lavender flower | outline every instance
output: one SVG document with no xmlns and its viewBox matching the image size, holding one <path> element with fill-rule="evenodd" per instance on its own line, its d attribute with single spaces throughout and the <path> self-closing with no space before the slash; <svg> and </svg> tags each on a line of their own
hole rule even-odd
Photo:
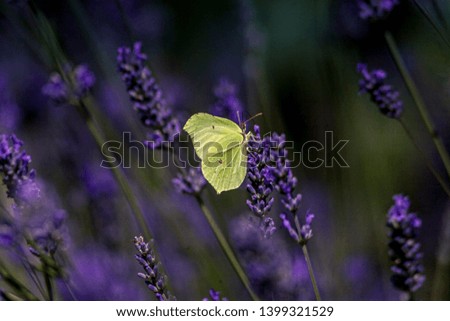
<svg viewBox="0 0 450 321">
<path fill-rule="evenodd" d="M 121 74 L 134 109 L 139 113 L 142 123 L 152 131 L 148 134 L 148 140 L 147 145 L 151 148 L 167 147 L 169 142 L 173 141 L 175 135 L 180 132 L 180 126 L 179 122 L 173 115 L 171 110 L 166 105 L 162 91 L 152 73 L 145 65 L 147 57 L 141 50 L 142 46 L 140 42 L 136 42 L 132 48 L 124 47 L 119 48 L 117 57 L 118 69 Z"/>
<path fill-rule="evenodd" d="M 310 291 L 301 291 L 309 286 L 309 279 L 304 259 L 298 256 L 293 257 L 288 245 L 280 234 L 274 234 L 269 240 L 259 233 L 259 227 L 246 217 L 239 217 L 231 222 L 230 231 L 233 244 L 239 258 L 242 263 L 251 283 L 252 287 L 262 300 L 296 300 L 301 299 L 310 300 L 312 299 Z"/>
<path fill-rule="evenodd" d="M 40 258 L 45 254 L 46 258 L 42 263 L 47 264 L 49 258 L 53 262 L 55 259 L 54 255 L 62 242 L 64 235 L 64 228 L 63 223 L 66 215 L 64 211 L 58 209 L 49 198 L 43 199 L 40 194 L 42 186 L 39 186 L 35 181 L 35 171 L 29 168 L 31 157 L 22 150 L 23 142 L 14 135 L 0 135 L 0 171 L 3 175 L 3 182 L 7 188 L 7 196 L 14 199 L 15 203 L 12 207 L 12 218 L 6 217 L 0 221 L 0 233 L 1 245 L 14 245 L 21 253 L 22 249 L 22 241 L 26 240 L 28 250 L 34 255 Z M 59 273 L 59 266 L 55 263 L 52 267 L 55 273 Z"/>
<path fill-rule="evenodd" d="M 4 74 L 0 73 L 0 132 L 10 132 L 15 130 L 20 123 L 21 119 L 21 112 L 13 95 L 9 82 L 7 78 Z"/>
<path fill-rule="evenodd" d="M 0 172 L 3 176 L 2 182 L 7 187 L 7 196 L 15 200 L 16 204 L 20 204 L 25 201 L 32 201 L 39 195 L 39 191 L 34 183 L 35 171 L 29 168 L 31 157 L 26 152 L 22 150 L 23 142 L 14 135 L 0 135 Z"/>
<path fill-rule="evenodd" d="M 54 103 L 58 104 L 73 103 L 73 102 L 83 98 L 91 91 L 95 83 L 95 76 L 86 65 L 82 64 L 73 68 L 69 66 L 65 66 L 65 76 L 55 72 L 51 74 L 48 82 L 43 86 L 42 91 L 43 94 L 51 99 Z"/>
<path fill-rule="evenodd" d="M 315 215 L 308 210 L 306 213 L 305 217 L 305 221 L 301 228 L 301 230 L 300 232 L 303 240 L 307 241 L 312 238 L 313 234 L 312 235 L 312 230 L 311 225 Z"/>
<path fill-rule="evenodd" d="M 67 101 L 69 97 L 69 89 L 59 73 L 52 73 L 47 83 L 43 86 L 42 91 L 44 95 L 49 97 L 52 101 L 58 104 L 61 104 Z"/>
<path fill-rule="evenodd" d="M 389 256 L 393 264 L 391 269 L 393 273 L 391 280 L 394 286 L 399 289 L 406 292 L 410 295 L 421 287 L 425 281 L 424 270 L 421 260 L 423 256 L 420 250 L 421 245 L 417 240 L 418 229 L 421 227 L 421 220 L 413 213 L 409 213 L 410 202 L 408 197 L 399 194 L 393 196 L 394 204 L 388 211 L 387 220 L 387 225 L 389 229 Z"/>
<path fill-rule="evenodd" d="M 295 193 L 295 188 L 298 181 L 293 173 L 288 160 L 288 152 L 286 148 L 286 142 L 284 134 L 273 133 L 271 136 L 266 136 L 265 139 L 269 149 L 269 161 L 271 165 L 271 174 L 275 188 L 282 196 L 282 203 L 285 209 L 291 214 L 294 219 L 298 220 L 297 213 L 302 197 L 300 193 Z M 280 217 L 282 220 L 283 224 L 292 238 L 305 245 L 312 236 L 312 232 L 311 225 L 314 215 L 308 212 L 305 219 L 305 224 L 300 224 L 299 220 L 295 231 L 287 218 L 286 214 L 282 213 Z"/>
<path fill-rule="evenodd" d="M 213 290 L 215 289 L 210 289 L 209 294 L 212 301 L 228 301 L 228 299 L 224 297 L 222 299 L 220 296 L 220 292 L 218 291 Z M 204 301 L 209 301 L 209 297 L 208 299 L 207 297 L 202 300 Z"/>
<path fill-rule="evenodd" d="M 166 301 L 177 300 L 166 290 L 166 276 L 160 273 L 159 268 L 159 263 L 156 258 L 149 244 L 150 243 L 145 243 L 143 237 L 135 237 L 134 244 L 139 253 L 135 255 L 135 258 L 144 269 L 146 273 L 139 273 L 138 276 L 144 279 L 147 286 L 155 295 L 159 301 Z"/>
<path fill-rule="evenodd" d="M 286 214 L 282 213 L 280 214 L 280 218 L 282 221 L 283 227 L 286 229 L 291 237 L 298 242 L 301 241 L 297 232 L 292 226 L 289 220 L 287 219 Z"/>
<path fill-rule="evenodd" d="M 75 86 L 75 95 L 80 98 L 86 96 L 93 87 L 95 83 L 95 76 L 91 70 L 86 65 L 82 64 L 74 68 L 73 73 L 74 80 Z"/>
<path fill-rule="evenodd" d="M 302 242 L 306 242 L 313 237 L 311 226 L 312 220 L 313 222 L 314 215 L 308 211 L 307 212 L 305 218 L 305 222 L 300 228 L 300 236 L 302 237 L 299 237 L 297 230 L 292 227 L 291 223 L 287 217 L 286 214 L 282 213 L 280 215 L 281 221 L 282 219 L 283 226 L 288 232 L 291 237 L 295 240 L 300 243 Z"/>
<path fill-rule="evenodd" d="M 172 179 L 172 182 L 176 190 L 180 193 L 191 195 L 198 195 L 203 189 L 206 184 L 206 180 L 201 172 L 200 168 L 194 167 L 196 168 L 191 168 L 186 171 L 188 172 L 182 173 L 178 173 L 176 178 Z"/>
<path fill-rule="evenodd" d="M 117 199 L 118 191 L 113 176 L 109 170 L 101 167 L 96 163 L 85 163 L 80 174 L 84 186 L 86 190 L 86 194 L 90 212 L 91 212 L 91 223 L 94 230 L 96 230 L 96 238 L 103 244 L 107 244 L 110 246 L 118 246 L 121 240 L 117 236 L 117 230 L 120 210 L 118 208 L 119 202 Z"/>
<path fill-rule="evenodd" d="M 31 253 L 38 257 L 42 257 L 42 254 L 53 256 L 63 243 L 64 238 L 66 237 L 65 233 L 64 224 L 67 214 L 64 210 L 55 208 L 46 208 L 45 211 L 46 213 L 39 218 L 36 214 L 35 209 L 33 209 L 34 215 L 29 220 L 26 225 L 26 227 L 33 238 L 34 245 L 30 246 L 29 249 Z M 44 208 L 39 208 L 39 210 L 43 210 Z"/>
<path fill-rule="evenodd" d="M 79 249 L 75 249 L 71 256 L 73 264 L 68 269 L 67 273 L 70 277 L 71 288 L 74 293 L 77 300 L 87 301 L 114 300 L 119 301 L 144 300 L 148 300 L 148 292 L 144 287 L 140 287 L 141 283 L 139 278 L 130 278 L 129 271 L 134 268 L 135 262 L 129 261 L 127 255 L 123 255 L 115 248 L 111 249 L 103 246 L 99 246 L 97 242 L 89 242 L 89 244 L 83 244 Z M 67 291 L 67 287 L 61 285 L 59 290 L 64 300 L 73 300 L 72 294 Z"/>
<path fill-rule="evenodd" d="M 224 78 L 219 80 L 219 84 L 215 87 L 214 92 L 216 98 L 215 103 L 211 106 L 210 110 L 211 114 L 231 119 L 235 121 L 239 121 L 238 117 L 238 113 L 242 113 L 243 109 L 242 103 L 240 101 L 237 96 L 237 89 L 235 85 L 228 80 Z"/>
<path fill-rule="evenodd" d="M 399 0 L 356 0 L 360 11 L 359 14 L 360 18 L 366 20 L 368 19 L 373 20 L 377 20 L 381 19 L 385 17 L 392 11 L 395 6 L 399 4 Z"/>
<path fill-rule="evenodd" d="M 301 199 L 301 194 L 296 194 L 294 191 L 297 184 L 297 180 L 292 171 L 288 159 L 288 152 L 285 146 L 285 136 L 274 133 L 261 139 L 259 126 L 254 126 L 254 132 L 248 146 L 249 153 L 248 162 L 248 180 L 247 189 L 251 198 L 247 200 L 247 204 L 251 210 L 262 221 L 261 227 L 266 237 L 271 236 L 275 230 L 275 225 L 272 219 L 267 215 L 273 204 L 274 200 L 271 194 L 274 188 L 283 196 L 282 201 L 284 206 L 295 218 Z M 280 217 L 284 226 L 292 237 L 299 242 L 306 243 L 312 236 L 311 224 L 314 215 L 308 213 L 306 217 L 306 221 L 304 225 L 300 227 L 300 231 L 296 231 L 291 225 L 285 214 L 283 212 Z"/>
<path fill-rule="evenodd" d="M 370 95 L 371 101 L 375 103 L 383 114 L 391 118 L 399 119 L 403 110 L 403 104 L 399 97 L 399 93 L 396 91 L 389 85 L 383 84 L 386 77 L 386 72 L 380 69 L 369 71 L 366 64 L 360 63 L 357 66 L 357 70 L 361 75 L 362 77 L 359 82 L 360 93 L 367 93 Z"/>
<path fill-rule="evenodd" d="M 247 190 L 251 197 L 246 202 L 251 211 L 264 223 L 261 226 L 263 231 L 266 236 L 269 236 L 273 234 L 275 230 L 273 220 L 266 215 L 270 212 L 274 199 L 271 195 L 273 188 L 273 178 L 270 169 L 267 165 L 267 157 L 268 153 L 266 141 L 261 138 L 259 126 L 255 125 L 254 128 L 254 132 L 248 144 L 249 155 L 248 156 Z"/>
</svg>

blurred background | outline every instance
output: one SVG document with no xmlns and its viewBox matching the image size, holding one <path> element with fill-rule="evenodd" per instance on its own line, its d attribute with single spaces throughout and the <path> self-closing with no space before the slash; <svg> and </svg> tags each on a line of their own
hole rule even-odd
<svg viewBox="0 0 450 321">
<path fill-rule="evenodd" d="M 110 136 L 120 139 L 122 131 L 131 131 L 135 140 L 145 140 L 145 131 L 131 105 L 116 65 L 117 48 L 141 40 L 143 49 L 171 107 L 183 123 L 193 112 L 208 111 L 215 99 L 213 90 L 223 77 L 235 84 L 247 116 L 263 112 L 254 122 L 261 125 L 263 133 L 274 131 L 285 134 L 298 152 L 306 141 L 315 140 L 325 143 L 325 131 L 333 131 L 335 140 L 350 140 L 341 153 L 350 167 L 295 168 L 294 172 L 299 180 L 297 190 L 304 195 L 300 212 L 312 211 L 315 215 L 313 238 L 308 245 L 322 297 L 327 300 L 398 300 L 401 294 L 391 286 L 386 217 L 394 194 L 403 193 L 410 197 L 413 211 L 424 221 L 419 238 L 423 248 L 426 280 L 416 299 L 431 300 L 438 256 L 448 265 L 450 253 L 443 235 L 450 210 L 448 198 L 428 169 L 398 122 L 382 115 L 366 95 L 358 94 L 357 62 L 366 62 L 369 67 L 387 70 L 388 82 L 398 90 L 404 103 L 403 119 L 418 144 L 444 177 L 445 169 L 387 48 L 383 35 L 386 29 L 391 31 L 441 136 L 449 151 L 450 49 L 413 1 L 401 1 L 388 18 L 378 24 L 360 19 L 355 0 L 206 1 L 70 0 L 57 2 L 34 1 L 34 5 L 46 15 L 67 57 L 74 65 L 87 64 L 97 78 L 92 93 L 99 122 L 109 123 Z M 23 140 L 37 174 L 56 201 L 68 213 L 66 250 L 70 259 L 67 269 L 76 297 L 83 300 L 151 300 L 154 296 L 136 274 L 142 270 L 134 258 L 133 237 L 140 231 L 129 218 L 129 209 L 110 171 L 99 166 L 102 156 L 76 110 L 70 106 L 54 106 L 40 91 L 54 70 L 44 47 L 37 41 L 29 19 L 27 1 L 0 1 L 0 133 L 14 133 Z M 153 232 L 156 246 L 172 292 L 180 300 L 201 300 L 212 287 L 231 300 L 245 300 L 249 298 L 222 252 L 193 198 L 176 192 L 171 182 L 176 173 L 174 169 L 125 169 Z M 302 253 L 281 226 L 278 216 L 282 209 L 279 203 L 271 210 L 279 230 L 270 240 L 261 238 L 258 231 L 242 227 L 251 214 L 244 202 L 247 197 L 244 184 L 240 189 L 217 196 L 210 186 L 204 191 L 205 199 L 247 270 L 254 287 L 262 298 L 268 300 L 302 300 L 314 298 Z M 444 0 L 418 1 L 447 32 L 445 23 L 450 23 L 450 3 Z M 19 263 L 5 250 L 0 250 L 0 259 L 12 266 Z M 438 299 L 450 299 L 448 281 L 443 280 Z M 73 299 L 63 285 L 59 287 L 58 299 Z"/>
</svg>

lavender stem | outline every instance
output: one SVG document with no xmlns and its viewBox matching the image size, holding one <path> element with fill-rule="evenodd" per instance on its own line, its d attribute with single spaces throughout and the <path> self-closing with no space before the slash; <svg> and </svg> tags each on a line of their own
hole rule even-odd
<svg viewBox="0 0 450 321">
<path fill-rule="evenodd" d="M 50 274 L 47 264 L 44 263 L 44 267 L 43 270 L 46 288 L 47 292 L 47 296 L 48 300 L 53 301 L 54 301 L 53 284 L 52 276 Z"/>
<path fill-rule="evenodd" d="M 124 26 L 125 28 L 126 33 L 128 36 L 128 38 L 134 41 L 135 37 L 136 38 L 132 30 L 130 21 L 120 0 L 114 0 L 114 4 L 115 3 L 118 10 Z"/>
<path fill-rule="evenodd" d="M 248 293 L 255 302 L 260 300 L 256 294 L 252 289 L 248 278 L 241 266 L 232 249 L 218 225 L 211 213 L 199 195 L 196 195 L 195 197 L 202 211 L 222 249 L 227 257 L 233 268 L 238 275 L 241 281 L 246 289 Z"/>
<path fill-rule="evenodd" d="M 448 291 L 450 280 L 450 209 L 448 206 L 444 215 L 442 223 L 442 230 L 439 242 L 437 253 L 437 260 L 436 265 L 435 272 L 433 276 L 433 281 L 431 295 L 431 300 L 450 300 L 450 295 Z"/>
<path fill-rule="evenodd" d="M 131 188 L 126 177 L 122 171 L 118 168 L 112 166 L 112 171 L 114 176 L 122 191 L 130 207 L 133 214 L 134 218 L 137 222 L 139 226 L 143 231 L 143 234 L 146 239 L 153 239 L 152 234 L 145 219 L 145 217 Z M 80 100 L 79 105 L 77 109 L 85 121 L 91 134 L 94 138 L 94 139 L 100 149 L 104 141 L 100 132 L 88 108 L 82 100 Z"/>
<path fill-rule="evenodd" d="M 421 156 L 427 167 L 432 173 L 443 189 L 450 198 L 450 190 L 445 181 L 442 177 L 436 170 L 430 161 L 426 156 L 425 154 L 418 145 L 408 128 L 407 128 L 405 123 L 400 119 L 398 119 L 400 123 L 405 131 L 408 137 L 411 141 L 414 146 L 417 150 L 420 156 Z"/>
<path fill-rule="evenodd" d="M 39 300 L 30 290 L 12 275 L 2 263 L 1 261 L 0 264 L 0 275 L 2 278 L 2 280 L 6 282 L 9 286 L 17 291 L 27 300 L 31 300 L 35 301 Z"/>
<path fill-rule="evenodd" d="M 321 298 L 314 272 L 310 258 L 306 243 L 303 238 L 301 231 L 301 225 L 297 215 L 294 215 L 294 220 L 297 231 L 297 233 L 299 237 L 299 241 L 298 243 L 301 247 L 306 261 L 309 274 L 310 278 L 313 288 L 315 296 L 317 301 L 321 301 Z"/>
<path fill-rule="evenodd" d="M 447 173 L 450 178 L 450 159 L 442 141 L 442 139 L 437 130 L 428 112 L 424 102 L 413 80 L 399 51 L 395 40 L 390 32 L 386 30 L 385 38 L 390 52 L 401 75 L 410 93 L 418 108 L 421 117 L 434 143 L 446 169 Z"/>
<path fill-rule="evenodd" d="M 434 22 L 432 17 L 425 7 L 416 0 L 414 0 L 414 3 L 418 9 L 424 16 L 441 38 L 448 48 L 450 48 L 450 42 L 448 38 L 445 35 L 438 24 Z M 436 6 L 438 11 L 438 16 L 442 21 L 443 16 L 439 14 L 440 12 L 439 8 L 435 2 L 436 1 L 432 1 L 434 7 L 435 4 Z"/>
</svg>

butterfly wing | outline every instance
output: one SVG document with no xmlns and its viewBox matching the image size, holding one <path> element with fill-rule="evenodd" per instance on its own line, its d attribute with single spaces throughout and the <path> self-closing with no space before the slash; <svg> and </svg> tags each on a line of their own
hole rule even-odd
<svg viewBox="0 0 450 321">
<path fill-rule="evenodd" d="M 228 119 L 211 115 L 206 113 L 197 113 L 190 118 L 185 125 L 184 130 L 191 136 L 197 156 L 202 160 L 202 170 L 203 174 L 208 181 L 215 189 L 219 193 L 239 187 L 245 178 L 247 166 L 247 153 L 245 143 L 245 138 L 240 127 L 234 122 Z"/>
<path fill-rule="evenodd" d="M 241 185 L 245 178 L 247 170 L 247 153 L 245 144 L 240 145 L 230 149 L 221 154 L 216 154 L 202 160 L 201 168 L 203 174 L 206 179 L 214 188 L 218 194 L 224 191 L 232 190 L 237 188 Z"/>
<path fill-rule="evenodd" d="M 197 156 L 201 159 L 215 151 L 220 152 L 224 152 L 229 149 L 240 145 L 244 140 L 241 128 L 234 122 L 228 119 L 211 115 L 206 113 L 197 113 L 190 117 L 183 129 L 188 133 L 192 140 Z"/>
</svg>

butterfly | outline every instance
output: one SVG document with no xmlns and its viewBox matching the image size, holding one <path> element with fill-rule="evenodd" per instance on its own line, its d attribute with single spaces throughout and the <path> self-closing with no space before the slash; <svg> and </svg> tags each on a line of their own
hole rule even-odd
<svg viewBox="0 0 450 321">
<path fill-rule="evenodd" d="M 206 180 L 211 184 L 218 194 L 224 191 L 232 190 L 238 188 L 245 179 L 247 171 L 247 144 L 251 133 L 245 133 L 245 124 L 248 120 L 240 125 L 226 118 L 216 116 L 206 113 L 197 113 L 190 117 L 183 128 L 189 135 L 192 139 L 195 151 L 201 162 L 201 170 Z"/>
</svg>

